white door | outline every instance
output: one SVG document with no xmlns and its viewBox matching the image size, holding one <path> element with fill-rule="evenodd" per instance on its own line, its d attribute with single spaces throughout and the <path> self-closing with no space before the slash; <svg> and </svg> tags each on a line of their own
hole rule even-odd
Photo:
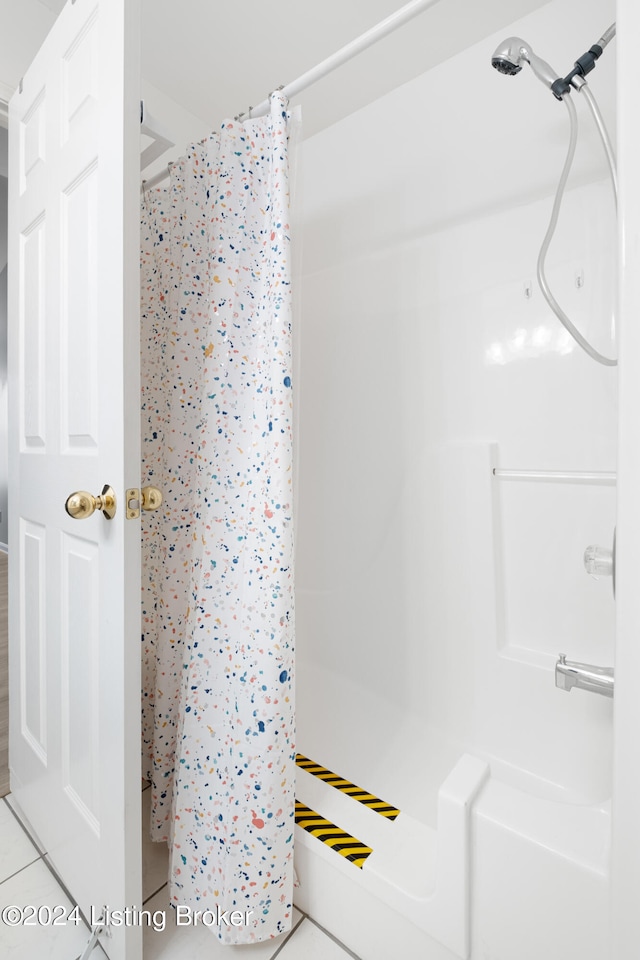
<svg viewBox="0 0 640 960">
<path fill-rule="evenodd" d="M 106 905 L 114 910 L 141 905 L 140 830 L 139 637 L 140 629 L 139 522 L 125 519 L 125 488 L 139 486 L 138 168 L 139 164 L 138 0 L 69 0 L 10 103 L 10 296 L 10 762 L 12 791 L 73 897 L 87 916 Z M 64 504 L 74 490 L 100 494 L 107 483 L 116 491 L 116 516 L 109 520 L 98 510 L 86 520 L 71 519 Z M 140 957 L 140 928 L 119 926 L 102 943 L 112 958 Z"/>
</svg>

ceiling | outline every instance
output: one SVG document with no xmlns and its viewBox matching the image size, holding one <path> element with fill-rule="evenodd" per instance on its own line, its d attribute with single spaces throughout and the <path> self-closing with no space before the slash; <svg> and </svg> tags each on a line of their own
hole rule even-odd
<svg viewBox="0 0 640 960">
<path fill-rule="evenodd" d="M 145 81 L 201 121 L 209 129 L 216 128 L 225 117 L 239 113 L 264 99 L 271 90 L 296 78 L 403 5 L 402 0 L 272 0 L 263 3 L 256 0 L 180 0 L 179 9 L 176 0 L 142 0 L 141 74 Z M 304 136 L 309 136 L 350 113 L 535 8 L 544 5 L 545 0 L 443 0 L 300 96 L 304 104 Z M 8 99 L 63 6 L 65 0 L 0 0 L 0 99 Z"/>
</svg>

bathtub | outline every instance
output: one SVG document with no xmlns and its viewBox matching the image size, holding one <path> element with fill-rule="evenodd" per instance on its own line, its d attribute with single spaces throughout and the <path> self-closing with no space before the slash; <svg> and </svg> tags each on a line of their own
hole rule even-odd
<svg viewBox="0 0 640 960">
<path fill-rule="evenodd" d="M 448 960 L 471 957 L 475 960 L 509 960 L 543 956 L 552 960 L 603 960 L 609 940 L 609 893 L 610 801 L 590 799 L 528 774 L 495 758 L 468 754 L 438 731 L 421 725 L 417 717 L 397 722 L 394 735 L 384 735 L 384 726 L 394 721 L 381 702 L 376 710 L 364 690 L 324 671 L 315 670 L 310 678 L 302 666 L 298 680 L 303 689 L 316 691 L 301 708 L 299 745 L 323 767 L 401 810 L 392 822 L 302 768 L 299 772 L 296 799 L 374 850 L 359 867 L 299 825 L 295 834 L 296 905 L 364 960 L 402 956 L 404 960 Z M 356 704 L 380 719 L 368 738 L 360 738 L 351 707 Z M 305 715 L 315 716 L 324 702 L 325 738 L 306 735 Z M 349 762 L 349 743 L 355 727 L 358 755 Z"/>
</svg>

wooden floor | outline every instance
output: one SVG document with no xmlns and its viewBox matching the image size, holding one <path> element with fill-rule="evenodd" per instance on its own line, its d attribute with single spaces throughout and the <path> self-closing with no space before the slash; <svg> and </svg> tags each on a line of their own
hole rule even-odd
<svg viewBox="0 0 640 960">
<path fill-rule="evenodd" d="M 9 792 L 8 748 L 8 715 L 9 711 L 8 696 L 8 590 L 7 579 L 8 559 L 6 554 L 0 550 L 0 798 Z"/>
</svg>

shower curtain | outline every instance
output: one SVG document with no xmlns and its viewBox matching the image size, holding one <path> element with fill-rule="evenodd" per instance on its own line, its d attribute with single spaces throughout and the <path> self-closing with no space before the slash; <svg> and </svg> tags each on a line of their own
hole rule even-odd
<svg viewBox="0 0 640 960">
<path fill-rule="evenodd" d="M 223 943 L 246 943 L 272 937 L 290 928 L 292 909 L 294 806 L 293 595 L 291 322 L 288 149 L 292 122 L 282 95 L 273 94 L 269 116 L 244 122 L 229 121 L 172 167 L 169 188 L 150 191 L 142 202 L 141 302 L 142 420 L 143 478 L 163 491 L 162 507 L 143 516 L 143 774 L 152 783 L 152 838 L 170 843 L 170 899 L 176 905 L 201 911 Z"/>
</svg>

